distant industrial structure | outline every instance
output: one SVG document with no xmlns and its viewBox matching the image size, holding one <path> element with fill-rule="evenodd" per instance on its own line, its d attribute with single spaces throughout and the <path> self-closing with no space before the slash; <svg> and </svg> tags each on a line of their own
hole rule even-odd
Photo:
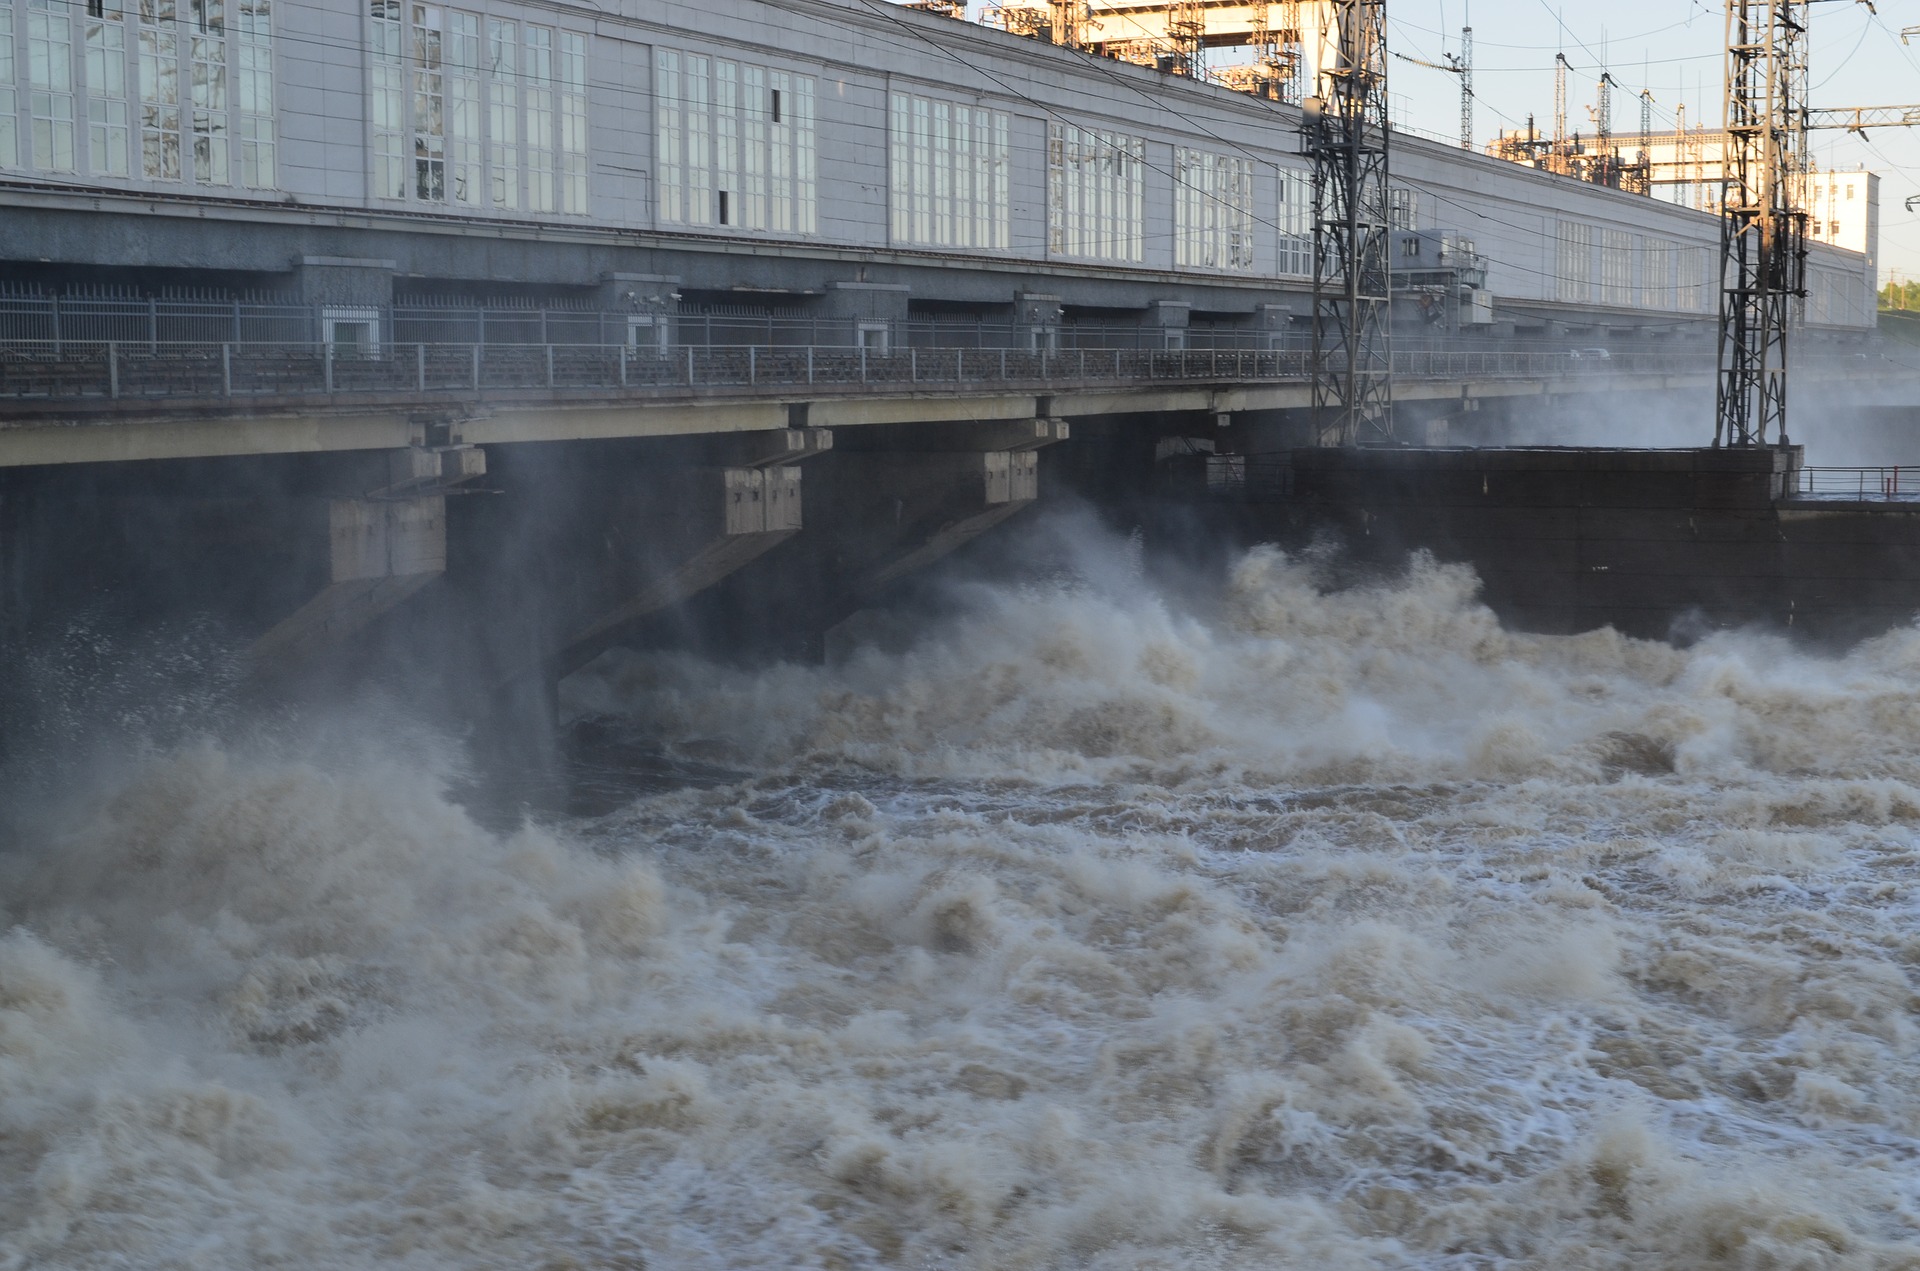
<svg viewBox="0 0 1920 1271">
<path fill-rule="evenodd" d="M 1321 67 L 1333 60 L 1338 5 L 1329 0 L 1045 0 L 1041 3 L 991 5 L 983 11 L 982 22 L 1008 32 L 1284 103 L 1304 101 Z M 1637 126 L 1617 127 L 1614 97 L 1618 84 L 1605 69 L 1592 82 L 1593 102 L 1579 111 L 1572 104 L 1572 68 L 1563 53 L 1555 58 L 1555 100 L 1548 120 L 1498 132 L 1483 149 L 1490 156 L 1598 186 L 1653 197 L 1717 215 L 1728 142 L 1723 128 L 1689 124 L 1686 105 L 1675 106 L 1676 127 L 1655 130 L 1652 92 L 1636 94 Z M 1808 215 L 1808 239 L 1877 259 L 1879 178 L 1870 172 L 1823 173 L 1808 170 L 1795 182 L 1794 204 Z M 1469 26 L 1460 32 L 1459 51 L 1436 63 L 1395 52 L 1397 59 L 1458 76 L 1461 88 L 1461 145 L 1474 150 L 1473 33 Z M 1823 108 L 1807 112 L 1809 127 L 1857 130 L 1920 123 L 1920 107 Z M 907 6 L 957 19 L 966 17 L 964 0 L 920 0 Z M 1223 50 L 1233 60 L 1210 65 L 1209 54 Z"/>
</svg>

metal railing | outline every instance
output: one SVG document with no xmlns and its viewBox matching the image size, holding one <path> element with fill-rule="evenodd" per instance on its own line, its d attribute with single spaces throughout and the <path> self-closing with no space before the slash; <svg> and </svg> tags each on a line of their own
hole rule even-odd
<svg viewBox="0 0 1920 1271">
<path fill-rule="evenodd" d="M 375 348 L 335 343 L 169 343 L 65 340 L 0 342 L 0 398 L 216 398 L 356 394 L 472 394 L 510 390 L 628 392 L 783 389 L 805 386 L 936 386 L 951 389 L 1010 384 L 1221 383 L 1298 382 L 1307 379 L 1311 354 L 1303 350 L 1214 350 L 897 348 L 887 351 L 845 346 L 780 346 L 641 348 L 615 344 L 384 343 Z M 1703 372 L 1710 368 L 1696 356 L 1636 354 L 1600 361 L 1547 352 L 1437 352 L 1414 349 L 1394 353 L 1394 375 L 1408 380 L 1530 378 Z"/>
<path fill-rule="evenodd" d="M 1860 501 L 1908 499 L 1920 499 L 1920 465 L 1896 466 L 1874 467 L 1808 467 L 1798 470 L 1796 492 L 1799 496 Z"/>
</svg>

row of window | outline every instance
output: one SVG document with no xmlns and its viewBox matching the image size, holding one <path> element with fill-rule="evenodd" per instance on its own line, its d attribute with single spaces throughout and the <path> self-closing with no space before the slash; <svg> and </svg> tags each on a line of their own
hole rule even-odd
<svg viewBox="0 0 1920 1271">
<path fill-rule="evenodd" d="M 895 243 L 1005 251 L 1011 240 L 1011 161 L 1010 118 L 1006 113 L 897 92 L 890 101 L 889 155 L 891 175 L 891 230 Z"/>
<path fill-rule="evenodd" d="M 378 198 L 546 213 L 586 214 L 588 208 L 587 37 L 582 33 L 405 0 L 370 0 L 370 104 L 373 192 Z"/>
<path fill-rule="evenodd" d="M 84 6 L 60 0 L 28 0 L 23 11 L 0 3 L 0 166 L 39 172 L 270 189 L 276 185 L 272 0 L 186 0 L 183 12 L 174 0 L 141 0 L 129 10 L 118 0 L 89 0 Z M 28 110 L 25 136 L 20 129 L 22 100 Z"/>
<path fill-rule="evenodd" d="M 121 0 L 25 0 L 23 9 L 0 2 L 0 167 L 270 190 L 276 182 L 272 0 L 136 0 L 124 11 Z M 413 202 L 581 215 L 588 211 L 587 37 L 582 33 L 407 0 L 369 0 L 371 175 L 376 197 Z M 657 212 L 661 223 L 807 235 L 819 232 L 815 79 L 770 67 L 660 48 L 655 54 Z M 892 240 L 941 248 L 1008 250 L 1011 238 L 1011 121 L 1006 112 L 896 92 L 889 102 Z M 1145 260 L 1146 141 L 1142 137 L 1054 122 L 1047 141 L 1048 247 L 1057 256 L 1129 263 Z M 1634 238 L 1625 231 L 1562 220 L 1557 226 L 1556 291 L 1560 300 L 1702 311 L 1708 305 L 1705 250 Z M 1179 268 L 1244 273 L 1255 268 L 1256 217 L 1252 160 L 1185 147 L 1173 148 L 1173 258 Z M 1278 177 L 1276 273 L 1307 277 L 1312 269 L 1311 196 L 1306 173 L 1282 168 Z M 1392 222 L 1409 229 L 1416 218 L 1413 191 L 1396 188 Z"/>
<path fill-rule="evenodd" d="M 803 234 L 817 233 L 815 127 L 815 79 L 768 67 L 663 49 L 656 49 L 656 158 L 659 219 L 665 223 Z"/>
<path fill-rule="evenodd" d="M 1145 139 L 1118 133 L 1086 130 L 1056 121 L 1049 126 L 1048 161 L 1049 251 L 1056 255 L 1137 263 L 1144 259 Z"/>
<path fill-rule="evenodd" d="M 1627 231 L 1561 219 L 1555 229 L 1555 298 L 1564 302 L 1700 312 L 1710 309 L 1712 292 L 1708 276 L 1708 249 L 1665 242 L 1631 235 Z"/>
</svg>

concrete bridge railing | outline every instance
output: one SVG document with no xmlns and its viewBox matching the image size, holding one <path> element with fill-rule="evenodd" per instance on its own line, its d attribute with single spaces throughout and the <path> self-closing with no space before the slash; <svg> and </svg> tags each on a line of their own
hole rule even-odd
<svg viewBox="0 0 1920 1271">
<path fill-rule="evenodd" d="M 36 342 L 0 343 L 0 399 L 276 398 L 350 394 L 467 396 L 491 390 L 589 390 L 612 394 L 876 386 L 909 391 L 921 386 L 966 391 L 1004 386 L 1181 383 L 1304 382 L 1312 359 L 1305 351 L 908 348 L 886 352 L 841 346 L 687 347 L 659 351 L 619 345 L 384 344 L 375 349 L 335 344 L 81 344 L 68 341 L 58 350 Z M 1395 377 L 1414 380 L 1536 379 L 1593 376 L 1707 374 L 1713 369 L 1696 356 L 1635 353 L 1599 360 L 1562 353 L 1403 350 L 1392 355 Z"/>
</svg>

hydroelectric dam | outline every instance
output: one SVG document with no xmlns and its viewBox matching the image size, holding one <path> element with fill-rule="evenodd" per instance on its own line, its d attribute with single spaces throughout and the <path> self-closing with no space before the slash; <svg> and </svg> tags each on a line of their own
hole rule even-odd
<svg viewBox="0 0 1920 1271">
<path fill-rule="evenodd" d="M 1557 76 L 1558 117 L 1474 151 L 1472 43 L 1421 49 L 1415 6 L 1372 0 L 1074 0 L 989 5 L 875 0 L 0 0 L 0 1271 L 743 1271 L 1520 1271 L 1916 1271 L 1920 1219 L 1920 360 L 1879 331 L 1878 177 L 1800 167 L 1807 104 L 1779 96 L 1912 62 L 1889 16 L 1811 0 L 1728 0 L 1726 31 L 1697 5 L 1569 6 L 1481 3 L 1484 108 L 1519 106 L 1501 70 Z M 1567 44 L 1658 67 L 1726 65 L 1732 128 L 1607 132 L 1613 77 Z M 1399 126 L 1384 90 L 1409 60 L 1461 87 L 1460 143 Z M 1573 74 L 1599 93 L 1592 135 L 1566 123 Z M 1807 74 L 1813 24 L 1848 58 Z M 1849 116 L 1878 130 L 1920 110 L 1879 106 Z M 1206 71 L 1231 37 L 1255 60 Z"/>
<path fill-rule="evenodd" d="M 1026 511 L 1051 499 L 1086 499 L 1119 522 L 1165 524 L 1171 508 L 1259 540 L 1331 525 L 1359 549 L 1428 547 L 1473 562 L 1510 618 L 1559 630 L 1612 621 L 1654 635 L 1696 608 L 1710 621 L 1793 620 L 1851 604 L 1890 622 L 1909 609 L 1900 477 L 1786 449 L 1737 459 L 1630 459 L 1611 477 L 1593 459 L 1493 458 L 1419 447 L 1510 443 L 1680 446 L 1703 443 L 1715 383 L 1718 217 L 1404 134 L 1393 141 L 1390 328 L 1398 453 L 1327 450 L 1314 418 L 1311 189 L 1298 107 L 920 12 L 837 3 L 747 3 L 727 36 L 677 6 L 634 14 L 306 2 L 268 12 L 243 5 L 192 42 L 230 91 L 188 131 L 59 123 L 17 133 L 0 169 L 0 635 L 16 652 L 79 624 L 211 620 L 266 684 L 391 653 L 457 699 L 533 693 L 617 643 L 726 628 L 768 654 L 816 656 L 836 625 L 901 581 L 987 533 L 1018 540 Z M 1796 391 L 1822 415 L 1812 437 L 1910 435 L 1916 377 L 1875 344 L 1872 255 L 1811 243 L 1796 346 Z M 60 101 L 140 102 L 180 19 L 129 11 L 102 25 L 75 10 L 60 47 L 88 52 Z M 1868 564 L 1807 563 L 1805 536 L 1862 544 Z M 1828 496 L 1857 484 L 1857 526 Z"/>
</svg>

